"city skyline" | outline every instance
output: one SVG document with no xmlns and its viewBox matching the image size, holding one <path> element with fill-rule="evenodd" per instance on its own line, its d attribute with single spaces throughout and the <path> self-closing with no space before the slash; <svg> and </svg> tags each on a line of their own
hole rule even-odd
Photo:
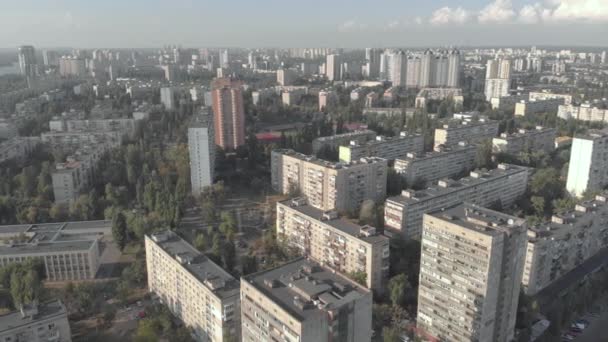
<svg viewBox="0 0 608 342">
<path fill-rule="evenodd" d="M 591 46 L 608 45 L 608 4 L 598 0 L 547 0 L 538 2 L 526 0 L 469 0 L 456 3 L 438 0 L 424 2 L 384 0 L 376 1 L 356 0 L 348 4 L 340 2 L 328 4 L 315 0 L 293 12 L 275 0 L 251 3 L 243 2 L 229 4 L 182 0 L 166 3 L 159 1 L 143 6 L 141 1 L 132 1 L 126 4 L 109 1 L 92 5 L 66 0 L 53 3 L 37 3 L 33 1 L 6 4 L 0 14 L 0 29 L 7 34 L 0 38 L 0 47 L 14 47 L 26 43 L 41 47 L 66 46 L 85 48 L 96 47 L 153 47 L 173 43 L 189 46 L 228 46 L 257 47 L 335 46 L 350 47 L 373 46 L 500 45 L 527 45 L 531 44 Z M 231 18 L 232 26 L 224 23 L 227 18 Z"/>
</svg>

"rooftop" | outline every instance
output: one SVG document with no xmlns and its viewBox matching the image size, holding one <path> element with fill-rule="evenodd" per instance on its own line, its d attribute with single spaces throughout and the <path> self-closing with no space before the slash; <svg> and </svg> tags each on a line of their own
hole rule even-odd
<svg viewBox="0 0 608 342">
<path fill-rule="evenodd" d="M 484 118 L 480 118 L 476 121 L 470 120 L 450 120 L 445 124 L 441 127 L 436 129 L 443 130 L 454 130 L 463 129 L 471 127 L 482 126 L 490 126 L 494 125 L 498 126 L 498 121 L 491 120 Z"/>
<path fill-rule="evenodd" d="M 149 237 L 154 242 L 167 253 L 169 254 L 210 290 L 215 293 L 218 297 L 223 298 L 231 297 L 238 294 L 240 290 L 240 286 L 239 281 L 184 240 L 171 231 L 166 231 L 154 234 Z"/>
<path fill-rule="evenodd" d="M 463 203 L 458 205 L 428 214 L 426 214 L 442 220 L 449 221 L 460 226 L 492 236 L 508 233 L 512 230 L 525 225 L 526 220 L 492 210 L 470 203 Z"/>
<path fill-rule="evenodd" d="M 553 133 L 553 135 L 557 135 L 557 130 L 554 128 L 550 128 L 539 126 L 535 127 L 537 128 L 531 130 L 521 129 L 511 134 L 503 133 L 498 137 L 493 139 L 512 140 L 519 139 L 531 136 L 532 135 L 548 133 Z"/>
<path fill-rule="evenodd" d="M 31 314 L 24 316 L 20 310 L 13 311 L 9 313 L 0 316 L 0 333 L 13 329 L 28 325 L 38 321 L 62 317 L 60 316 L 65 316 L 67 321 L 67 313 L 63 304 L 58 300 L 48 302 L 37 305 L 37 310 L 34 310 Z"/>
<path fill-rule="evenodd" d="M 406 132 L 401 132 L 400 135 L 392 137 L 382 136 L 376 136 L 376 139 L 367 141 L 361 144 L 356 141 L 351 141 L 349 145 L 343 146 L 346 148 L 360 147 L 367 146 L 380 145 L 400 140 L 411 139 L 417 139 L 415 138 L 421 139 L 423 138 L 421 134 L 414 134 Z"/>
<path fill-rule="evenodd" d="M 303 321 L 312 316 L 321 313 L 337 309 L 351 302 L 369 294 L 369 290 L 365 289 L 354 282 L 314 262 L 303 258 L 299 258 L 282 266 L 243 277 L 242 280 L 247 282 L 263 293 L 275 303 L 280 306 L 295 318 Z"/>
<path fill-rule="evenodd" d="M 376 135 L 376 132 L 375 132 L 371 130 L 359 130 L 355 131 L 346 133 L 323 137 L 316 138 L 315 140 L 321 142 L 325 141 L 329 141 L 337 139 L 345 139 L 349 137 L 355 136 L 366 135 Z"/>
<path fill-rule="evenodd" d="M 521 166 L 510 164 L 499 164 L 497 168 L 489 170 L 484 169 L 472 171 L 469 176 L 456 181 L 456 180 L 447 179 L 438 181 L 436 185 L 430 187 L 424 190 L 417 191 L 409 189 L 403 190 L 401 195 L 390 197 L 386 200 L 399 203 L 405 205 L 411 205 L 422 202 L 460 190 L 467 187 L 472 187 L 489 181 L 498 178 L 522 172 L 528 172 L 528 168 Z"/>
<path fill-rule="evenodd" d="M 320 159 L 314 156 L 303 154 L 290 149 L 278 149 L 273 151 L 273 153 L 279 153 L 288 156 L 311 163 L 328 168 L 335 169 L 346 169 L 355 166 L 364 164 L 385 163 L 387 162 L 386 159 L 375 157 L 366 157 L 356 160 L 349 162 L 351 163 L 334 162 Z"/>
<path fill-rule="evenodd" d="M 323 211 L 307 204 L 305 198 L 296 198 L 296 199 L 279 202 L 282 205 L 293 209 L 305 216 L 318 221 L 348 235 L 355 237 L 362 241 L 372 244 L 389 240 L 386 236 L 376 233 L 376 229 L 373 227 L 359 225 L 351 221 L 339 217 L 336 211 Z"/>
<path fill-rule="evenodd" d="M 435 148 L 435 151 L 418 154 L 413 153 L 409 153 L 405 158 L 397 159 L 396 162 L 397 164 L 400 160 L 411 161 L 419 161 L 441 157 L 447 154 L 461 152 L 467 150 L 473 150 L 477 148 L 473 145 L 470 145 L 465 142 L 461 142 L 457 145 L 448 147 L 441 145 Z"/>
</svg>

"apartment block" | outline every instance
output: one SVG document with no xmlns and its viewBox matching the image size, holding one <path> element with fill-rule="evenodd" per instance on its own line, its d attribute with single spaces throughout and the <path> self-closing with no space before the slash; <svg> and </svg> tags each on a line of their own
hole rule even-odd
<svg viewBox="0 0 608 342">
<path fill-rule="evenodd" d="M 415 108 L 426 108 L 427 104 L 430 100 L 439 101 L 450 99 L 452 100 L 455 107 L 460 107 L 463 105 L 464 99 L 461 88 L 424 88 L 420 90 L 415 99 Z"/>
<path fill-rule="evenodd" d="M 554 215 L 550 222 L 529 228 L 525 265 L 523 273 L 522 285 L 527 295 L 534 295 L 586 261 L 608 245 L 608 207 L 606 194 L 596 196 L 593 200 L 585 201 L 577 205 L 574 210 L 560 215 Z"/>
<path fill-rule="evenodd" d="M 0 142 L 0 163 L 9 160 L 13 159 L 20 162 L 25 161 L 30 154 L 40 142 L 40 139 L 36 137 L 14 137 L 8 140 Z"/>
<path fill-rule="evenodd" d="M 29 305 L 23 306 L 18 310 L 7 313 L 0 316 L 0 341 L 7 342 L 18 342 L 22 341 L 33 342 L 71 342 L 71 330 L 69 324 L 67 310 L 60 300 L 54 300 L 49 302 L 39 303 L 33 303 Z"/>
<path fill-rule="evenodd" d="M 339 147 L 339 157 L 340 161 L 348 163 L 367 157 L 376 157 L 391 160 L 407 156 L 408 153 L 420 153 L 424 151 L 424 137 L 420 134 L 412 134 L 405 132 L 401 132 L 399 136 L 392 137 L 376 136 L 376 139 L 361 143 L 353 141 L 348 145 Z"/>
<path fill-rule="evenodd" d="M 410 238 L 419 240 L 421 235 L 423 214 L 455 205 L 464 201 L 487 207 L 497 205 L 504 207 L 509 207 L 520 197 L 525 194 L 529 173 L 529 168 L 508 164 L 499 164 L 497 168 L 488 171 L 478 170 L 471 172 L 470 176 L 457 180 L 440 180 L 436 185 L 420 191 L 404 190 L 401 195 L 388 198 L 385 203 L 384 215 L 385 219 L 385 228 L 389 231 Z"/>
<path fill-rule="evenodd" d="M 434 147 L 441 145 L 447 146 L 447 147 L 455 145 L 462 141 L 464 141 L 470 144 L 475 144 L 487 139 L 492 139 L 498 135 L 499 127 L 499 122 L 486 119 L 487 118 L 479 118 L 478 121 L 460 120 L 454 120 L 444 124 L 442 128 L 438 128 L 435 130 Z"/>
<path fill-rule="evenodd" d="M 165 231 L 145 237 L 146 255 L 149 291 L 156 293 L 172 313 L 192 329 L 195 339 L 202 342 L 213 341 L 240 341 L 240 286 L 239 281 L 174 233 L 170 231 Z"/>
<path fill-rule="evenodd" d="M 299 198 L 277 203 L 277 238 L 298 249 L 301 253 L 330 268 L 347 276 L 354 274 L 365 274 L 365 287 L 379 291 L 382 291 L 387 279 L 389 266 L 389 239 L 383 235 L 377 233 L 376 228 L 369 226 L 361 226 L 348 220 L 339 218 L 336 211 L 322 211 L 307 204 L 305 198 Z"/>
<path fill-rule="evenodd" d="M 313 140 L 312 145 L 313 155 L 323 148 L 328 148 L 337 150 L 339 146 L 348 145 L 351 141 L 355 141 L 359 143 L 363 143 L 369 140 L 376 138 L 376 132 L 369 130 L 360 130 L 351 132 L 324 137 L 320 137 Z"/>
<path fill-rule="evenodd" d="M 570 105 L 572 102 L 572 95 L 564 94 L 553 93 L 545 90 L 537 92 L 530 92 L 529 95 L 529 100 L 540 100 L 555 99 L 560 98 L 564 100 L 564 105 Z"/>
<path fill-rule="evenodd" d="M 465 203 L 430 214 L 425 214 L 421 246 L 421 261 L 418 300 L 417 327 L 427 337 L 431 336 L 442 341 L 466 342 L 475 341 L 509 342 L 513 340 L 521 280 L 525 254 L 526 232 L 526 220 L 480 207 L 469 203 Z"/>
<path fill-rule="evenodd" d="M 0 239 L 4 242 L 0 243 L 0 267 L 34 258 L 40 259 L 44 262 L 47 281 L 66 281 L 94 279 L 100 264 L 100 252 L 98 239 L 111 235 L 111 221 L 83 221 L 75 222 L 15 225 L 0 226 Z"/>
<path fill-rule="evenodd" d="M 465 142 L 462 142 L 451 147 L 438 146 L 433 152 L 419 154 L 409 153 L 404 159 L 396 159 L 394 166 L 395 171 L 402 176 L 408 185 L 424 182 L 433 183 L 441 179 L 448 178 L 453 178 L 473 168 L 477 151 L 476 147 Z"/>
<path fill-rule="evenodd" d="M 560 105 L 563 105 L 565 100 L 562 98 L 554 98 L 556 99 L 534 100 L 521 101 L 515 104 L 515 109 L 514 114 L 517 116 L 523 116 L 536 114 L 543 113 L 556 113 Z"/>
<path fill-rule="evenodd" d="M 274 150 L 271 154 L 271 182 L 274 190 L 283 194 L 287 194 L 295 190 L 308 199 L 310 205 L 322 210 L 337 210 L 343 212 L 355 211 L 365 199 L 377 201 L 383 200 L 386 195 L 387 163 L 385 159 L 372 157 L 366 158 L 347 164 L 325 161 L 290 150 Z"/>
<path fill-rule="evenodd" d="M 338 98 L 337 92 L 333 90 L 323 90 L 319 92 L 318 97 L 319 111 L 321 111 L 325 109 L 328 105 L 337 103 L 339 99 Z"/>
<path fill-rule="evenodd" d="M 312 261 L 301 258 L 275 268 L 246 276 L 241 279 L 241 314 L 243 342 L 264 341 L 319 342 L 341 341 L 348 342 L 367 342 L 371 341 L 372 323 L 372 292 L 337 273 Z"/>
<path fill-rule="evenodd" d="M 192 193 L 196 196 L 200 195 L 204 188 L 212 185 L 214 179 L 215 161 L 215 149 L 216 147 L 214 137 L 212 118 L 208 110 L 203 110 L 198 115 L 194 116 L 188 128 L 188 144 L 190 160 L 190 170 Z"/>
<path fill-rule="evenodd" d="M 574 137 L 571 150 L 566 188 L 571 194 L 578 197 L 582 197 L 586 191 L 601 191 L 608 183 L 608 131 L 593 130 L 584 135 L 579 135 Z"/>
<path fill-rule="evenodd" d="M 558 109 L 558 117 L 567 120 L 572 118 L 577 120 L 586 121 L 608 122 L 608 109 L 602 109 L 595 107 L 588 103 L 584 103 L 579 106 L 569 105 L 560 105 Z"/>
<path fill-rule="evenodd" d="M 511 134 L 503 133 L 498 137 L 492 139 L 492 147 L 494 153 L 505 153 L 515 155 L 525 151 L 543 151 L 546 153 L 551 153 L 555 148 L 555 140 L 557 132 L 555 128 L 545 128 L 538 125 L 535 129 L 531 130 L 520 129 L 518 132 Z"/>
</svg>

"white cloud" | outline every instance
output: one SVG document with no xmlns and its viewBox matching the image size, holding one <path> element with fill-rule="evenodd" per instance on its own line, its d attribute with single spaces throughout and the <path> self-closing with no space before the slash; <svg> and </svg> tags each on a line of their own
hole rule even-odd
<svg viewBox="0 0 608 342">
<path fill-rule="evenodd" d="M 470 13 L 461 7 L 458 7 L 454 9 L 446 6 L 439 9 L 434 12 L 429 20 L 431 24 L 435 25 L 456 24 L 462 24 L 468 21 L 470 17 Z"/>
<path fill-rule="evenodd" d="M 537 4 L 533 4 L 535 5 L 526 5 L 519 11 L 519 15 L 518 17 L 519 21 L 520 21 L 527 24 L 533 24 L 538 23 L 541 19 L 541 14 L 538 9 L 543 9 Z"/>
<path fill-rule="evenodd" d="M 515 12 L 512 5 L 511 0 L 496 0 L 489 4 L 479 12 L 478 19 L 479 23 L 492 23 L 507 22 L 512 20 L 515 16 Z"/>
<path fill-rule="evenodd" d="M 359 22 L 355 19 L 351 19 L 343 23 L 338 27 L 338 31 L 341 32 L 354 32 L 361 31 L 367 29 L 367 24 L 364 24 Z"/>
<path fill-rule="evenodd" d="M 550 17 L 554 20 L 578 20 L 601 21 L 608 21 L 608 1 L 604 0 L 561 0 L 557 6 L 552 12 Z"/>
</svg>

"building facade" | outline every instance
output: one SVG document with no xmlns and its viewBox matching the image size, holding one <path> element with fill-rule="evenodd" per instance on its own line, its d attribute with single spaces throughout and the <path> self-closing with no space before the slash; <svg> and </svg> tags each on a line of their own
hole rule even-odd
<svg viewBox="0 0 608 342">
<path fill-rule="evenodd" d="M 401 195 L 388 198 L 385 203 L 384 213 L 385 227 L 388 231 L 405 237 L 420 240 L 423 214 L 455 205 L 462 202 L 467 201 L 482 206 L 496 206 L 509 207 L 519 198 L 525 194 L 529 175 L 529 168 L 508 164 L 499 164 L 498 168 L 487 171 L 479 170 L 471 172 L 469 176 L 456 181 L 452 180 L 441 180 L 436 185 L 420 191 L 404 190 Z"/>
<path fill-rule="evenodd" d="M 608 131 L 591 130 L 588 134 L 575 136 L 573 140 L 570 156 L 566 189 L 573 195 L 577 197 L 582 197 L 588 191 L 601 191 L 608 183 Z"/>
<path fill-rule="evenodd" d="M 499 127 L 499 122 L 482 118 L 477 121 L 455 120 L 443 125 L 443 127 L 435 129 L 434 146 L 435 148 L 441 145 L 448 147 L 456 145 L 462 141 L 464 141 L 470 144 L 475 144 L 487 139 L 492 139 L 498 135 Z"/>
<path fill-rule="evenodd" d="M 493 153 L 504 153 L 512 155 L 516 155 L 522 152 L 533 152 L 542 151 L 548 154 L 552 152 L 555 148 L 555 141 L 557 130 L 553 128 L 545 128 L 538 125 L 535 129 L 531 130 L 520 129 L 518 132 L 511 134 L 503 133 L 498 137 L 492 139 Z"/>
<path fill-rule="evenodd" d="M 215 161 L 215 142 L 213 128 L 212 118 L 207 110 L 202 110 L 202 112 L 195 116 L 188 129 L 188 144 L 190 160 L 190 171 L 192 191 L 193 195 L 199 196 L 205 188 L 212 185 L 214 179 Z"/>
<path fill-rule="evenodd" d="M 551 99 L 539 100 L 535 100 L 521 101 L 515 104 L 515 110 L 514 114 L 517 116 L 523 116 L 541 113 L 556 113 L 560 105 L 563 105 L 565 100 L 562 98 L 549 98 Z"/>
<path fill-rule="evenodd" d="M 359 130 L 351 132 L 318 138 L 313 140 L 312 145 L 313 154 L 317 153 L 323 148 L 327 148 L 337 150 L 339 146 L 348 145 L 351 141 L 355 141 L 358 143 L 362 143 L 376 138 L 376 133 L 371 130 Z"/>
<path fill-rule="evenodd" d="M 224 149 L 235 149 L 245 143 L 245 121 L 243 100 L 242 89 L 241 90 L 242 82 L 226 78 L 215 79 L 212 83 L 212 96 L 214 119 L 214 132 L 216 144 Z"/>
<path fill-rule="evenodd" d="M 240 340 L 240 314 L 239 281 L 171 231 L 166 231 L 145 237 L 146 256 L 149 291 L 155 293 L 174 315 L 192 329 L 195 339 L 202 342 Z"/>
<path fill-rule="evenodd" d="M 420 134 L 410 134 L 406 132 L 401 132 L 399 136 L 394 137 L 376 136 L 376 140 L 370 140 L 364 143 L 360 144 L 355 141 L 351 141 L 349 145 L 339 147 L 339 160 L 343 162 L 350 163 L 366 157 L 376 157 L 391 160 L 407 156 L 408 153 L 421 153 L 424 149 L 424 137 Z"/>
<path fill-rule="evenodd" d="M 324 161 L 316 158 L 298 153 L 291 150 L 274 150 L 271 155 L 271 180 L 273 189 L 283 194 L 298 193 L 307 198 L 310 205 L 322 210 L 337 210 L 341 212 L 353 212 L 357 210 L 362 202 L 368 199 L 380 202 L 386 195 L 387 160 L 379 158 L 363 158 L 355 162 L 347 164 Z"/>
<path fill-rule="evenodd" d="M 369 226 L 360 226 L 345 219 L 340 219 L 335 211 L 325 212 L 307 204 L 304 197 L 277 203 L 277 238 L 296 248 L 301 254 L 309 257 L 325 266 L 350 277 L 354 274 L 365 277 L 364 286 L 377 291 L 383 291 L 388 276 L 389 264 L 389 239 L 376 232 L 376 228 Z"/>
<path fill-rule="evenodd" d="M 423 231 L 421 245 L 421 261 L 418 300 L 417 327 L 427 336 L 431 336 L 442 341 L 478 341 L 511 342 L 514 337 L 520 286 L 525 255 L 526 227 L 525 220 L 466 203 L 434 213 L 424 215 Z"/>
<path fill-rule="evenodd" d="M 328 342 L 334 341 L 355 342 L 367 342 L 371 340 L 372 322 L 372 292 L 330 270 L 306 259 L 298 259 L 281 266 L 243 277 L 241 283 L 241 314 L 243 342 L 271 341 Z"/>
<path fill-rule="evenodd" d="M 22 341 L 33 342 L 71 342 L 71 330 L 69 324 L 67 311 L 64 305 L 58 300 L 46 302 L 45 303 L 28 305 L 23 307 L 19 310 L 0 315 L 0 341 L 7 342 L 18 342 Z"/>
</svg>

